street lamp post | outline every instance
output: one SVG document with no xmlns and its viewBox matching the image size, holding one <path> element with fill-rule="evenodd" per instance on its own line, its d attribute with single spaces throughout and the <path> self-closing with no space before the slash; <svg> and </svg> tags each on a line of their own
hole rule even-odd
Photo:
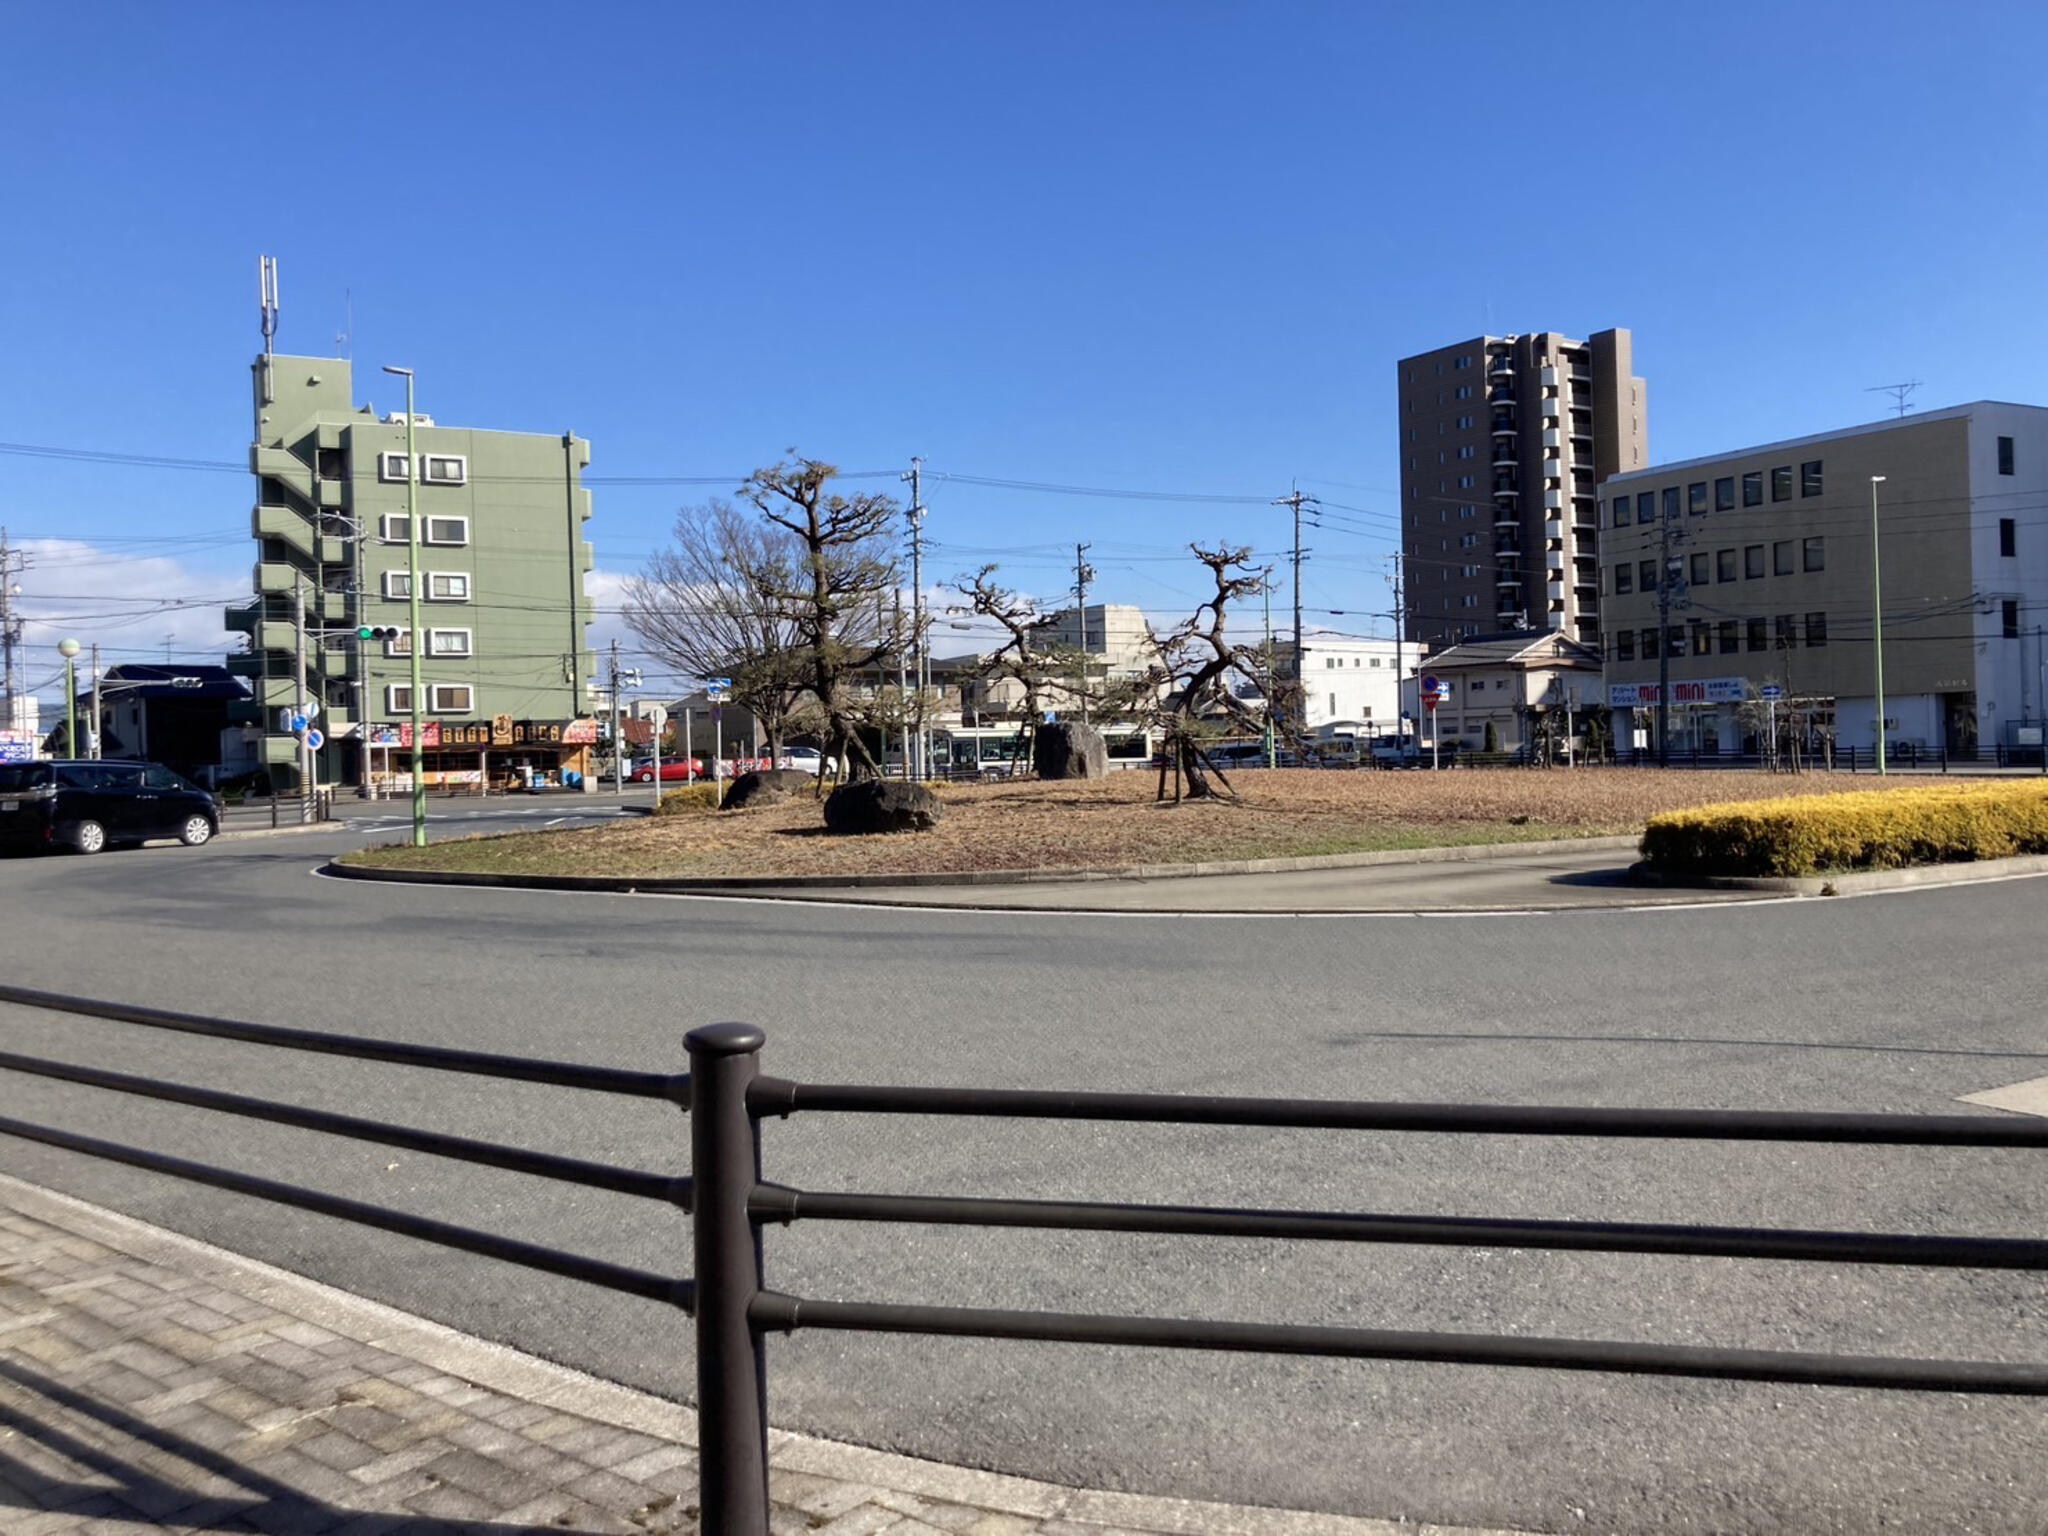
<svg viewBox="0 0 2048 1536">
<path fill-rule="evenodd" d="M 1883 475 L 1871 475 L 1870 479 L 1873 576 L 1873 637 L 1875 696 L 1875 765 L 1878 775 L 1886 774 L 1885 708 L 1878 497 L 1877 486 L 1887 478 Z"/>
<path fill-rule="evenodd" d="M 410 689 L 412 757 L 412 839 L 414 846 L 427 846 L 424 762 L 421 603 L 419 556 L 420 548 L 417 489 L 419 477 L 414 400 L 415 381 L 413 369 L 385 365 L 383 371 L 404 378 L 406 393 L 406 454 L 407 496 Z"/>
<path fill-rule="evenodd" d="M 66 663 L 66 707 L 67 717 L 66 750 L 68 756 L 75 758 L 81 757 L 76 740 L 77 720 L 75 677 L 75 660 L 81 649 L 80 642 L 72 638 L 65 638 L 56 647 Z"/>
</svg>

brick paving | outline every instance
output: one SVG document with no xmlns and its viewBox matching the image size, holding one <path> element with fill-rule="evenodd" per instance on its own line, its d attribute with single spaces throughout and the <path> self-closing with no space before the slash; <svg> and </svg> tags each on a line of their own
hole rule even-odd
<svg viewBox="0 0 2048 1536">
<path fill-rule="evenodd" d="M 0 1531 L 7 1536 L 99 1536 L 142 1531 L 275 1533 L 279 1536 L 499 1536 L 518 1531 L 652 1535 L 698 1531 L 693 1413 L 676 1405 L 565 1369 L 0 1175 Z M 771 1445 L 774 1536 L 1145 1536 L 1393 1536 L 1427 1536 L 1440 1528 L 1089 1492 L 929 1463 L 776 1432 Z"/>
</svg>

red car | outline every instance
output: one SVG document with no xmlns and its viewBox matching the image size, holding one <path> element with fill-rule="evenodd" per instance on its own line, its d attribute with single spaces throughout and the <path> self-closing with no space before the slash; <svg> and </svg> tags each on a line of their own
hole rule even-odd
<svg viewBox="0 0 2048 1536">
<path fill-rule="evenodd" d="M 675 782 L 679 783 L 704 779 L 707 775 L 703 759 L 664 759 L 660 765 L 660 776 L 663 783 Z M 655 772 L 652 759 L 635 764 L 629 776 L 637 783 L 648 784 L 654 782 Z"/>
</svg>

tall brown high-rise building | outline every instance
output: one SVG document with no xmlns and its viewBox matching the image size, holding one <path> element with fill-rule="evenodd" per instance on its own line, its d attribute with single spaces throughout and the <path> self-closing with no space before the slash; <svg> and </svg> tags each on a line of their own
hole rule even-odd
<svg viewBox="0 0 2048 1536">
<path fill-rule="evenodd" d="M 1588 644 L 1599 644 L 1599 482 L 1648 465 L 1645 384 L 1632 374 L 1631 333 L 1612 328 L 1579 342 L 1554 333 L 1481 337 L 1404 359 L 1398 364 L 1405 634 L 1411 640 L 1437 647 L 1480 634 L 1514 630 L 1553 630 Z"/>
</svg>

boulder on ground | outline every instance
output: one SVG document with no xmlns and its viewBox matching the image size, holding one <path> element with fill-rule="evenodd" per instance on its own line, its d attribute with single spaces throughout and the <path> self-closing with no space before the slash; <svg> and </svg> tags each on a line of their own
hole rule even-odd
<svg viewBox="0 0 2048 1536">
<path fill-rule="evenodd" d="M 1077 722 L 1040 724 L 1035 731 L 1033 759 L 1037 777 L 1047 780 L 1103 778 L 1108 772 L 1107 750 L 1103 735 L 1091 725 Z"/>
<path fill-rule="evenodd" d="M 943 808 L 933 791 L 920 784 L 893 780 L 863 779 L 839 787 L 826 798 L 824 813 L 827 830 L 840 836 L 930 830 L 937 824 Z"/>
<path fill-rule="evenodd" d="M 812 791 L 816 781 L 813 775 L 801 769 L 767 769 L 747 772 L 734 779 L 726 790 L 723 809 L 730 810 L 778 803 Z"/>
</svg>

